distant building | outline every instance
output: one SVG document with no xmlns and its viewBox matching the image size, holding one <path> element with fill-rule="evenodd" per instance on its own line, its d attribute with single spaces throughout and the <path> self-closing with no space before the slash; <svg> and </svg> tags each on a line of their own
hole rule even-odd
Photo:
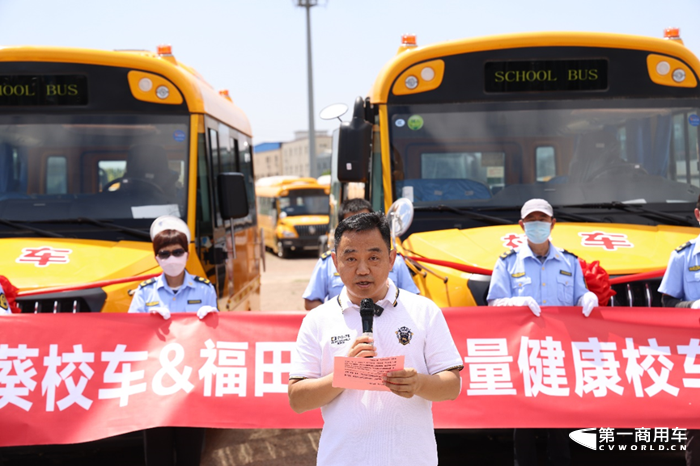
<svg viewBox="0 0 700 466">
<path fill-rule="evenodd" d="M 282 175 L 283 171 L 282 148 L 283 143 L 279 142 L 273 143 L 262 143 L 254 146 L 254 162 L 255 180 L 265 177 L 272 176 Z"/>
<path fill-rule="evenodd" d="M 282 175 L 288 175 L 306 177 L 310 176 L 309 163 L 309 144 L 308 131 L 296 131 L 294 140 L 290 142 L 286 142 L 282 144 L 282 156 L 283 162 Z M 332 143 L 332 137 L 328 135 L 325 131 L 317 131 L 315 135 L 317 167 L 317 174 L 319 175 L 330 169 L 330 155 Z"/>
</svg>

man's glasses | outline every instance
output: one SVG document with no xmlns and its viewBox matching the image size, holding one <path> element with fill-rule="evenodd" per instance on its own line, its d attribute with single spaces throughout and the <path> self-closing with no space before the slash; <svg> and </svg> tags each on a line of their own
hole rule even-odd
<svg viewBox="0 0 700 466">
<path fill-rule="evenodd" d="M 164 260 L 168 259 L 171 255 L 175 257 L 180 257 L 184 255 L 186 251 L 181 248 L 170 251 L 166 250 L 160 251 L 157 254 L 158 258 Z"/>
</svg>

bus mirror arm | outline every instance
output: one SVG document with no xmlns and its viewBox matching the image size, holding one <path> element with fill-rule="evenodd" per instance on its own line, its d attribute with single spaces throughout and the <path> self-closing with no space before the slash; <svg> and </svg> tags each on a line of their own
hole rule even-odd
<svg viewBox="0 0 700 466">
<path fill-rule="evenodd" d="M 352 121 L 341 123 L 339 130 L 338 149 L 337 159 L 338 163 L 337 170 L 338 180 L 342 182 L 367 182 L 368 178 L 370 156 L 372 149 L 372 137 L 373 125 L 365 119 L 365 103 L 362 97 L 356 97 Z"/>
</svg>

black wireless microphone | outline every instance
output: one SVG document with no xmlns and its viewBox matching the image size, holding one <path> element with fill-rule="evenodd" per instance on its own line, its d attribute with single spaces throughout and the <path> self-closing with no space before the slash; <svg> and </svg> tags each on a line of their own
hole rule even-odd
<svg viewBox="0 0 700 466">
<path fill-rule="evenodd" d="M 360 306 L 360 313 L 362 321 L 363 335 L 373 336 L 373 327 L 374 307 L 374 303 L 372 299 L 367 298 L 362 300 Z"/>
<path fill-rule="evenodd" d="M 374 303 L 372 299 L 367 298 L 362 300 L 360 306 L 360 312 L 362 323 L 363 334 L 372 336 L 373 331 L 373 327 L 374 307 L 375 309 Z"/>
</svg>

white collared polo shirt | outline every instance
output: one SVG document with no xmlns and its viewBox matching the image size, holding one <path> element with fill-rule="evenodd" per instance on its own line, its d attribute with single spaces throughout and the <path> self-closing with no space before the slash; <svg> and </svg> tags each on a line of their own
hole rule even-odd
<svg viewBox="0 0 700 466">
<path fill-rule="evenodd" d="M 434 435 L 431 402 L 418 396 L 407 399 L 389 392 L 354 390 L 347 389 L 332 401 L 321 408 L 324 421 L 317 461 L 317 465 L 386 465 L 390 464 L 437 465 L 437 448 Z M 385 298 L 377 303 L 384 308 L 383 314 L 374 317 L 373 334 L 378 357 L 405 355 L 405 368 L 413 368 L 425 375 L 462 367 L 461 357 L 453 341 L 442 312 L 435 303 L 424 297 L 400 290 L 389 279 L 389 289 Z M 333 372 L 334 356 L 347 356 L 354 340 L 363 332 L 358 305 L 350 303 L 345 287 L 339 296 L 310 311 L 303 321 L 292 357 L 291 378 L 319 378 Z"/>
</svg>

